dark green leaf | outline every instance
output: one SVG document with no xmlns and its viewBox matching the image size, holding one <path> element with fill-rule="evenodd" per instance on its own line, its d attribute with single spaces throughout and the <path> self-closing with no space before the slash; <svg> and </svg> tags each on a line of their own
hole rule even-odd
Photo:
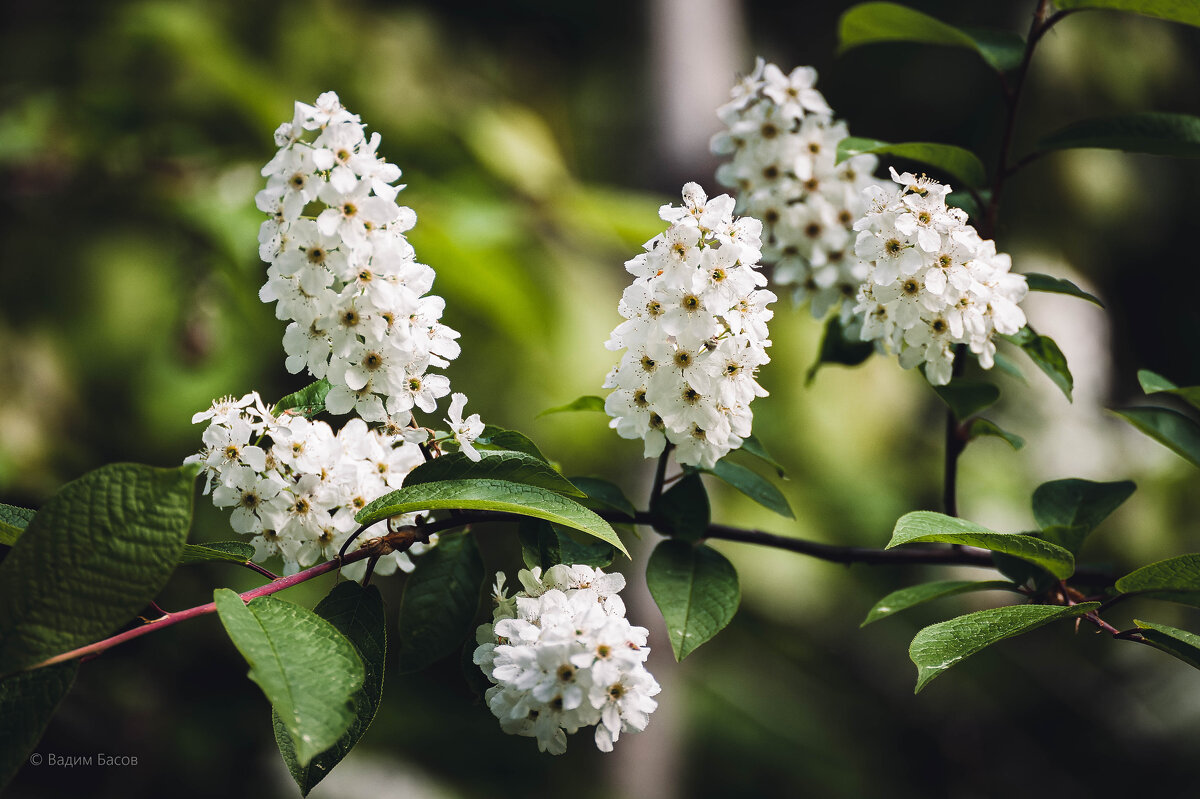
<svg viewBox="0 0 1200 799">
<path fill-rule="evenodd" d="M 491 425 L 487 425 L 479 438 L 475 442 L 476 448 L 480 450 L 508 450 L 521 452 L 531 455 L 540 460 L 549 463 L 538 447 L 526 436 L 520 432 L 506 429 Z"/>
<path fill-rule="evenodd" d="M 1001 390 L 993 384 L 985 381 L 966 378 L 954 378 L 950 383 L 940 386 L 932 386 L 933 390 L 952 411 L 958 420 L 962 421 L 994 404 L 999 398 Z"/>
<path fill-rule="evenodd" d="M 1131 481 L 1097 482 L 1079 479 L 1063 479 L 1045 483 L 1038 487 L 1032 497 L 1033 514 L 1036 522 L 1043 530 L 1043 537 L 1076 553 L 1087 535 L 1128 498 L 1137 487 Z"/>
<path fill-rule="evenodd" d="M 354 517 L 360 525 L 367 525 L 391 517 L 419 510 L 455 509 L 497 511 L 544 519 L 583 531 L 611 544 L 628 556 L 628 552 L 610 525 L 595 513 L 573 500 L 540 487 L 500 480 L 472 479 L 468 480 L 452 480 L 405 486 L 370 503 Z"/>
<path fill-rule="evenodd" d="M 1116 582 L 1115 587 L 1123 593 L 1134 593 L 1147 595 L 1151 598 L 1200 607 L 1200 554 L 1186 554 L 1146 565 L 1122 577 Z"/>
<path fill-rule="evenodd" d="M 1063 580 L 1074 572 L 1074 556 L 1063 548 L 1031 536 L 1017 533 L 999 533 L 962 519 L 928 511 L 915 511 L 902 516 L 897 522 L 891 539 L 887 545 L 888 549 L 905 543 L 944 543 L 974 546 L 1011 555 L 1039 565 Z"/>
<path fill-rule="evenodd" d="M 1180 397 L 1196 408 L 1200 409 L 1200 386 L 1184 387 L 1179 387 L 1166 378 L 1148 370 L 1139 370 L 1138 375 L 1139 382 L 1145 394 L 1160 393 L 1169 393 Z"/>
<path fill-rule="evenodd" d="M 0 754 L 0 791 L 16 775 L 40 740 L 50 720 L 73 684 L 78 668 L 78 662 L 72 661 L 11 675 L 0 682 Z"/>
<path fill-rule="evenodd" d="M 962 660 L 997 642 L 1035 629 L 1057 620 L 1081 616 L 1098 608 L 1100 603 L 1088 602 L 1072 606 L 1018 605 L 983 610 L 929 626 L 918 632 L 910 645 L 909 654 L 918 671 L 915 693 L 919 693 L 928 683 Z"/>
<path fill-rule="evenodd" d="M 1001 438 L 1005 441 L 1015 450 L 1021 449 L 1025 443 L 1022 437 L 1004 430 L 992 421 L 982 418 L 971 419 L 967 429 L 968 438 L 972 440 L 981 436 L 989 436 Z"/>
<path fill-rule="evenodd" d="M 404 486 L 454 479 L 495 479 L 536 486 L 569 496 L 582 497 L 586 495 L 543 460 L 521 451 L 505 450 L 481 450 L 479 462 L 473 461 L 461 452 L 445 454 L 417 466 L 404 479 Z"/>
<path fill-rule="evenodd" d="M 1200 668 L 1200 636 L 1190 632 L 1169 626 L 1135 619 L 1134 623 L 1141 629 L 1141 638 L 1149 645 L 1171 655 L 1196 668 Z"/>
<path fill-rule="evenodd" d="M 740 589 L 735 569 L 721 554 L 706 546 L 694 546 L 686 541 L 670 539 L 659 542 L 648 561 L 646 575 L 647 586 L 654 600 L 663 614 L 672 648 L 677 660 L 681 660 L 724 628 L 736 613 L 740 600 Z"/>
<path fill-rule="evenodd" d="M 272 413 L 277 416 L 285 412 L 310 418 L 314 417 L 325 410 L 325 400 L 331 386 L 326 379 L 321 379 L 297 391 L 282 398 L 272 409 Z"/>
<path fill-rule="evenodd" d="M 1038 273 L 1023 273 L 1029 289 L 1035 291 L 1066 294 L 1087 300 L 1103 308 L 1104 304 L 1099 298 L 1085 291 L 1069 280 Z"/>
<path fill-rule="evenodd" d="M 239 541 L 224 541 L 220 542 L 209 542 L 200 545 L 186 544 L 178 561 L 179 565 L 216 561 L 240 563 L 246 563 L 253 557 L 254 549 L 252 545 Z"/>
<path fill-rule="evenodd" d="M 744 452 L 754 456 L 765 462 L 775 470 L 778 476 L 782 478 L 786 477 L 786 472 L 783 466 L 771 456 L 761 441 L 755 435 L 751 434 L 743 439 L 743 442 L 738 451 Z"/>
<path fill-rule="evenodd" d="M 474 662 L 474 653 L 478 646 L 473 636 L 466 641 L 461 650 L 459 661 L 461 673 L 468 688 L 478 704 L 483 704 L 485 693 L 493 684 L 485 675 L 481 667 Z"/>
<path fill-rule="evenodd" d="M 1027 382 L 1022 372 L 1017 364 L 1003 352 L 997 351 L 994 355 L 995 366 L 1000 370 L 1025 383 Z"/>
<path fill-rule="evenodd" d="M 1154 407 L 1138 407 L 1114 410 L 1142 432 L 1164 445 L 1195 465 L 1200 466 L 1200 425 L 1186 416 L 1170 409 Z"/>
<path fill-rule="evenodd" d="M 650 511 L 654 518 L 654 529 L 666 535 L 693 541 L 705 536 L 710 520 L 710 507 L 707 493 L 699 474 L 692 472 L 686 474 L 659 497 L 650 507 Z"/>
<path fill-rule="evenodd" d="M 364 587 L 351 580 L 337 584 L 328 595 L 318 603 L 313 612 L 330 623 L 349 640 L 361 659 L 364 669 L 363 685 L 351 698 L 355 713 L 354 721 L 334 746 L 316 755 L 306 767 L 302 767 L 296 758 L 294 743 L 277 712 L 273 714 L 275 737 L 285 762 L 304 796 L 336 766 L 357 743 L 374 719 L 381 699 L 386 661 L 387 643 L 386 622 L 383 603 L 377 586 Z"/>
<path fill-rule="evenodd" d="M 784 517 L 795 519 L 794 515 L 786 499 L 779 489 L 762 476 L 750 469 L 723 459 L 718 460 L 713 469 L 706 471 L 716 476 L 766 508 Z"/>
<path fill-rule="evenodd" d="M 1030 586 L 1037 595 L 1043 593 L 1058 583 L 1058 578 L 1042 567 L 1023 559 L 998 552 L 992 552 L 992 559 L 996 569 L 1015 584 Z M 1042 533 L 1030 533 L 1032 537 L 1041 538 Z M 1050 542 L 1061 546 L 1060 542 Z"/>
<path fill-rule="evenodd" d="M 602 397 L 588 395 L 590 396 L 582 396 L 569 403 L 544 410 L 538 414 L 536 418 L 552 414 L 567 412 L 596 412 L 605 413 L 605 401 Z"/>
<path fill-rule="evenodd" d="M 154 598 L 171 575 L 186 540 L 191 519 L 195 466 L 163 470 L 134 464 L 112 464 L 88 473 L 61 488 L 36 514 L 25 533 L 0 565 L 0 674 L 20 669 L 102 638 L 131 619 Z"/>
<path fill-rule="evenodd" d="M 601 511 L 615 511 L 628 517 L 631 521 L 635 518 L 636 510 L 634 506 L 625 496 L 619 486 L 609 481 L 600 478 L 581 476 L 575 476 L 568 479 L 578 488 L 585 492 L 588 498 L 580 503 L 594 510 Z"/>
<path fill-rule="evenodd" d="M 888 618 L 903 610 L 940 598 L 971 592 L 996 590 L 1017 591 L 1016 585 L 1006 581 L 942 581 L 917 585 L 897 590 L 886 595 L 873 606 L 860 626 L 861 627 L 884 618 Z"/>
<path fill-rule="evenodd" d="M 827 322 L 817 358 L 808 371 L 806 377 L 806 385 L 811 383 L 823 364 L 839 364 L 847 366 L 856 366 L 866 361 L 874 351 L 874 344 L 848 337 L 838 315 L 833 315 Z"/>
<path fill-rule="evenodd" d="M 37 511 L 0 503 L 0 545 L 13 546 L 34 517 Z"/>
<path fill-rule="evenodd" d="M 259 686 L 275 710 L 293 744 L 296 762 L 303 768 L 317 755 L 335 745 L 357 717 L 351 699 L 363 686 L 365 673 L 362 660 L 349 640 L 329 622 L 299 605 L 268 596 L 259 597 L 246 604 L 234 591 L 222 588 L 214 591 L 214 599 L 222 624 L 250 667 L 248 676 Z"/>
<path fill-rule="evenodd" d="M 472 624 L 479 602 L 484 576 L 483 563 L 473 536 L 465 532 L 442 534 L 437 545 L 418 559 L 416 570 L 407 578 L 399 611 L 398 642 L 399 665 L 402 672 L 418 671 L 457 650 L 468 633 L 473 630 Z"/>
<path fill-rule="evenodd" d="M 975 154 L 963 148 L 952 145 L 924 142 L 889 143 L 873 139 L 846 137 L 838 143 L 837 162 L 841 162 L 856 155 L 873 154 L 915 161 L 938 170 L 967 187 L 976 188 L 984 185 L 987 181 L 986 168 Z"/>
<path fill-rule="evenodd" d="M 1055 342 L 1049 337 L 1036 334 L 1031 327 L 1026 326 L 1015 335 L 1002 337 L 1019 346 L 1030 358 L 1063 392 L 1072 401 L 1073 380 L 1065 357 Z"/>
<path fill-rule="evenodd" d="M 1022 60 L 1025 44 L 1021 36 L 1005 31 L 959 29 L 920 12 L 899 4 L 887 2 L 867 2 L 852 7 L 841 16 L 838 30 L 839 54 L 857 46 L 874 43 L 903 41 L 964 48 L 977 52 L 989 66 L 1001 73 L 1016 68 Z"/>
<path fill-rule="evenodd" d="M 1153 112 L 1138 112 L 1122 115 L 1076 122 L 1042 139 L 1038 144 L 1038 149 L 1043 151 L 1073 148 L 1091 148 L 1114 149 L 1130 152 L 1183 157 L 1200 157 L 1200 118 L 1188 115 Z"/>
<path fill-rule="evenodd" d="M 567 529 L 539 519 L 525 519 L 518 525 L 518 535 L 521 543 L 523 560 L 527 568 L 540 567 L 544 570 L 558 564 L 582 564 L 597 568 L 609 567 L 616 554 L 612 545 L 593 539 L 582 542 L 576 541 Z"/>
</svg>

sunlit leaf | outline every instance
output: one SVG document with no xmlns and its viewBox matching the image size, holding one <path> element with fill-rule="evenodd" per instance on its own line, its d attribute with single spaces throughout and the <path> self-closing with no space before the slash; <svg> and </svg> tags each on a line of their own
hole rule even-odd
<svg viewBox="0 0 1200 799">
<path fill-rule="evenodd" d="M 277 416 L 285 412 L 309 418 L 313 417 L 324 411 L 326 398 L 331 386 L 327 380 L 321 379 L 295 392 L 284 397 L 276 404 L 272 410 L 273 415 Z"/>
<path fill-rule="evenodd" d="M 1149 645 L 1171 655 L 1196 668 L 1200 668 L 1200 635 L 1169 626 L 1135 619 L 1134 623 L 1141 629 L 1141 638 Z"/>
<path fill-rule="evenodd" d="M 1014 556 L 1043 567 L 1061 579 L 1069 577 L 1074 572 L 1074 556 L 1066 549 L 1034 537 L 1017 533 L 999 533 L 962 519 L 928 511 L 915 511 L 902 516 L 897 522 L 887 548 L 910 543 L 943 543 L 973 546 Z"/>
<path fill-rule="evenodd" d="M 1164 377 L 1148 370 L 1139 370 L 1138 375 L 1139 382 L 1145 394 L 1162 393 L 1168 393 L 1178 396 L 1196 408 L 1200 409 L 1200 386 L 1180 387 Z"/>
<path fill-rule="evenodd" d="M 1135 593 L 1156 599 L 1200 607 L 1200 554 L 1191 553 L 1178 556 L 1146 565 L 1118 579 L 1114 587 L 1123 593 Z"/>
<path fill-rule="evenodd" d="M 569 496 L 584 497 L 584 493 L 544 461 L 532 455 L 514 450 L 480 450 L 480 460 L 472 461 L 464 452 L 448 453 L 418 465 L 404 479 L 404 486 L 454 479 L 495 479 L 537 486 Z"/>
</svg>

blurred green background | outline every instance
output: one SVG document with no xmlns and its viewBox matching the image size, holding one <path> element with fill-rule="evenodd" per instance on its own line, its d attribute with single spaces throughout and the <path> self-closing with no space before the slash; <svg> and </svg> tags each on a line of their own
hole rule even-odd
<svg viewBox="0 0 1200 799">
<path fill-rule="evenodd" d="M 0 224 L 0 501 L 36 507 L 65 480 L 117 459 L 173 465 L 200 446 L 189 418 L 218 395 L 258 390 L 270 401 L 307 382 L 283 370 L 282 326 L 256 297 L 266 269 L 257 256 L 254 198 L 276 125 L 328 88 L 384 138 L 380 152 L 403 169 L 417 257 L 436 268 L 448 324 L 462 332 L 463 355 L 447 373 L 486 421 L 527 432 L 568 473 L 608 476 L 644 504 L 652 465 L 594 415 L 536 416 L 542 409 L 597 392 L 614 357 L 601 345 L 616 322 L 626 260 L 663 227 L 656 213 L 690 179 L 718 192 L 705 144 L 726 91 L 759 53 L 785 67 L 815 64 L 823 93 L 857 136 L 962 144 L 994 163 L 1003 106 L 994 75 L 969 52 L 889 44 L 834 57 L 836 18 L 850 4 L 664 0 L 593 3 L 508 2 L 54 2 L 8 6 L 0 43 Z M 988 602 L 956 598 L 859 631 L 858 622 L 879 595 L 926 577 L 978 576 L 979 572 L 835 566 L 776 551 L 718 544 L 740 569 L 744 603 L 732 626 L 681 666 L 675 666 L 637 570 L 656 536 L 647 532 L 630 567 L 629 614 L 655 635 L 650 666 L 665 688 L 649 728 L 603 756 L 580 734 L 561 758 L 538 755 L 533 740 L 509 738 L 470 693 L 454 657 L 417 675 L 390 675 L 380 715 L 359 748 L 312 796 L 875 796 L 1118 795 L 1136 789 L 1166 796 L 1193 785 L 1200 719 L 1200 675 L 1162 654 L 1056 626 L 986 651 L 915 698 L 907 642 L 919 627 Z M 1200 384 L 1195 230 L 1197 163 L 1079 150 L 1042 159 L 1009 182 L 996 239 L 1018 269 L 1070 277 L 1107 300 L 1107 313 L 1074 299 L 1044 294 L 1026 304 L 1032 324 L 1059 340 L 1077 377 L 1073 405 L 1025 361 L 1026 383 L 1004 377 L 999 420 L 1030 443 L 1017 454 L 997 439 L 974 443 L 961 462 L 961 513 L 996 530 L 1026 529 L 1032 488 L 1054 478 L 1136 479 L 1140 491 L 1095 535 L 1088 557 L 1119 570 L 1200 548 L 1196 471 L 1103 410 L 1136 399 L 1136 368 L 1153 368 L 1181 384 Z M 86 796 L 267 797 L 296 795 L 272 742 L 268 707 L 214 617 L 138 640 L 87 664 L 38 750 L 63 755 L 136 755 L 136 768 L 25 769 L 8 790 L 13 797 Z M 791 523 L 713 485 L 715 519 L 842 544 L 882 546 L 900 514 L 939 506 L 942 410 L 919 376 L 880 358 L 852 371 L 831 366 L 805 387 L 821 327 L 780 301 L 754 429 L 790 471 L 782 486 L 798 516 Z M 1087 116 L 1142 109 L 1200 114 L 1200 30 L 1103 11 L 1069 17 L 1040 45 L 1021 110 L 1015 154 L 1056 127 Z M 952 23 L 1025 30 L 1033 2 L 970 4 L 923 0 L 912 5 Z M 253 575 L 216 566 L 179 571 L 160 603 L 171 610 L 205 601 L 214 586 L 253 587 Z M 517 567 L 512 531 L 482 532 L 489 570 Z M 226 517 L 201 500 L 192 540 L 231 538 Z M 1132 603 L 1128 613 L 1200 630 L 1195 611 Z M 284 597 L 312 605 L 329 586 L 295 588 Z M 394 614 L 401 578 L 379 581 Z"/>
</svg>

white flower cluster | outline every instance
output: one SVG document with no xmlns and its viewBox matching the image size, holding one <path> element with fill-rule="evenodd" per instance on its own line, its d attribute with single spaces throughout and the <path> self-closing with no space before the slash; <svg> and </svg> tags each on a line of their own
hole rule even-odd
<svg viewBox="0 0 1200 799">
<path fill-rule="evenodd" d="M 358 525 L 353 516 L 374 499 L 400 487 L 405 476 L 424 459 L 418 445 L 370 428 L 360 419 L 353 419 L 335 434 L 328 424 L 287 413 L 275 417 L 255 392 L 238 399 L 229 397 L 216 401 L 208 411 L 195 414 L 192 423 L 210 422 L 203 434 L 203 450 L 184 461 L 202 464 L 205 475 L 205 494 L 211 493 L 216 507 L 232 508 L 231 525 L 236 532 L 253 536 L 254 560 L 260 562 L 278 554 L 284 560 L 286 574 L 293 574 L 322 557 L 332 559 Z M 392 553 L 379 560 L 375 572 L 388 575 L 397 569 L 411 571 L 414 566 L 406 553 Z M 357 540 L 364 542 L 387 533 L 386 521 L 366 530 Z M 342 572 L 355 580 L 363 575 L 366 560 L 344 567 Z M 399 519 L 400 525 L 415 523 L 416 514 Z M 426 548 L 418 542 L 409 551 L 418 555 Z"/>
<path fill-rule="evenodd" d="M 815 87 L 817 72 L 811 67 L 798 67 L 789 74 L 759 58 L 752 73 L 733 88 L 730 100 L 716 112 L 729 129 L 714 136 L 711 147 L 717 155 L 732 155 L 732 160 L 718 167 L 717 181 L 736 190 L 737 212 L 750 214 L 764 222 L 763 261 L 774 266 L 774 283 L 795 286 L 796 303 L 811 301 L 810 309 L 815 318 L 824 318 L 829 311 L 840 306 L 844 324 L 852 318 L 853 300 L 866 272 L 854 256 L 852 225 L 868 209 L 862 190 L 879 182 L 872 176 L 878 164 L 874 155 L 858 155 L 836 165 L 837 144 L 849 134 L 844 122 L 834 122 L 832 110 Z"/>
<path fill-rule="evenodd" d="M 854 225 L 858 232 L 854 253 L 870 270 L 860 290 L 856 312 L 863 315 L 862 340 L 873 340 L 880 349 L 898 352 L 901 365 L 907 369 L 925 363 L 925 376 L 932 385 L 943 385 L 951 381 L 956 344 L 967 344 L 984 368 L 992 368 L 995 349 L 993 333 L 1015 334 L 1027 323 L 1019 303 L 1028 291 L 1025 277 L 1011 272 L 1011 256 L 997 252 L 993 240 L 983 240 L 960 208 L 947 207 L 945 200 L 952 188 L 923 176 L 919 178 L 910 173 L 897 174 L 893 167 L 890 172 L 899 189 L 868 188 L 871 210 Z"/>
<path fill-rule="evenodd" d="M 660 216 L 671 224 L 667 231 L 644 244 L 645 251 L 624 265 L 636 279 L 624 292 L 617 309 L 626 320 L 616 327 L 606 345 L 610 350 L 627 350 L 616 367 L 608 375 L 603 387 L 616 389 L 606 398 L 605 409 L 613 418 L 610 424 L 623 438 L 645 438 L 645 457 L 659 456 L 668 441 L 674 444 L 677 462 L 709 468 L 751 433 L 751 400 L 767 393 L 755 380 L 756 369 L 769 361 L 765 348 L 770 345 L 766 323 L 774 313 L 765 306 L 777 299 L 772 292 L 759 288 L 768 282 L 759 270 L 761 222 L 751 217 L 733 218 L 734 201 L 725 194 L 709 200 L 698 184 L 688 183 L 683 189 L 683 206 L 662 206 Z"/>
<path fill-rule="evenodd" d="M 343 108 L 334 92 L 326 92 L 312 106 L 296 102 L 294 120 L 279 127 L 274 136 L 280 150 L 262 170 L 268 186 L 255 197 L 259 208 L 272 216 L 260 227 L 260 256 L 271 265 L 259 297 L 265 302 L 277 301 L 276 317 L 290 321 L 283 338 L 289 372 L 309 371 L 316 378 L 327 378 L 333 387 L 326 400 L 327 409 L 340 415 L 353 409 L 366 421 L 407 424 L 414 406 L 433 413 L 437 399 L 451 392 L 447 377 L 426 372 L 430 366 L 443 368 L 459 354 L 458 333 L 439 322 L 445 305 L 443 298 L 427 294 L 435 280 L 432 268 L 416 262 L 413 250 L 403 234 L 415 224 L 415 213 L 396 203 L 400 170 L 377 155 L 380 133 L 367 137 L 360 119 Z"/>
<path fill-rule="evenodd" d="M 503 573 L 497 575 L 494 620 L 478 628 L 474 661 L 493 684 L 484 697 L 506 733 L 536 737 L 540 750 L 558 754 L 565 752 L 568 733 L 596 724 L 594 739 L 599 750 L 609 752 L 621 733 L 644 731 L 650 713 L 656 709 L 660 686 L 644 666 L 649 653 L 646 628 L 632 626 L 625 617 L 625 605 L 617 594 L 625 587 L 624 577 L 581 565 L 556 565 L 542 575 L 540 568 L 518 573 L 524 590 L 510 598 L 505 595 Z"/>
</svg>

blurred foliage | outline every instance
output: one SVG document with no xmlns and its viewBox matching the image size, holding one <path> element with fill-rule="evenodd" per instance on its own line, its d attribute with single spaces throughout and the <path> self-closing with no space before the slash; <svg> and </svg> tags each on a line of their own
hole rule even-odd
<svg viewBox="0 0 1200 799">
<path fill-rule="evenodd" d="M 269 134 L 299 100 L 331 88 L 383 138 L 381 153 L 405 170 L 403 200 L 419 214 L 410 238 L 420 259 L 436 268 L 448 324 L 462 332 L 463 354 L 448 373 L 486 420 L 527 433 L 569 473 L 607 475 L 644 504 L 650 472 L 639 443 L 618 440 L 598 414 L 536 414 L 598 389 L 613 359 L 601 344 L 616 321 L 626 259 L 661 228 L 656 207 L 677 197 L 679 181 L 658 164 L 648 6 L 638 3 L 455 3 L 118 1 L 77 4 L 49 1 L 10 7 L 0 39 L 0 206 L 6 249 L 0 272 L 0 500 L 35 507 L 60 483 L 111 460 L 176 464 L 199 445 L 189 417 L 219 395 L 258 389 L 269 402 L 308 382 L 282 369 L 281 325 L 256 297 L 265 270 L 256 255 L 258 169 L 275 151 Z M 581 735 L 562 759 L 539 756 L 532 741 L 507 737 L 465 686 L 456 655 L 418 674 L 389 679 L 377 720 L 341 773 L 384 774 L 416 796 L 679 795 L 966 796 L 1026 792 L 1105 796 L 1142 788 L 1148 773 L 1161 793 L 1187 783 L 1200 713 L 1194 671 L 1158 653 L 1052 627 L 984 654 L 914 699 L 906 644 L 919 627 L 987 600 L 959 597 L 859 631 L 857 623 L 880 595 L 922 577 L 955 579 L 979 573 L 834 567 L 782 552 L 720 545 L 740 572 L 745 603 L 731 626 L 683 666 L 673 666 L 657 612 L 632 596 L 633 616 L 658 635 L 650 665 L 666 686 L 649 729 L 604 758 Z M 1048 155 L 1017 176 L 1007 190 L 997 238 L 1021 270 L 1067 276 L 1108 301 L 1109 315 L 1070 297 L 1039 298 L 1030 320 L 1061 343 L 1078 381 L 1072 406 L 1026 361 L 1026 384 L 1006 377 L 996 419 L 1030 443 L 1018 454 L 996 439 L 971 444 L 960 474 L 963 515 L 997 530 L 1027 529 L 1032 487 L 1055 477 L 1138 480 L 1139 491 L 1094 537 L 1089 555 L 1124 566 L 1200 548 L 1195 472 L 1099 410 L 1136 395 L 1135 369 L 1146 366 L 1185 386 L 1200 383 L 1199 316 L 1188 305 L 1200 290 L 1190 230 L 1197 163 L 1087 150 Z M 103 750 L 140 757 L 136 769 L 24 770 L 11 796 L 294 796 L 270 735 L 270 714 L 214 619 L 141 639 L 88 664 L 39 750 L 76 755 Z M 857 369 L 828 368 L 806 389 L 803 375 L 820 342 L 821 326 L 781 301 L 754 430 L 789 471 L 783 488 L 798 520 L 787 522 L 714 482 L 713 519 L 840 543 L 881 546 L 901 513 L 939 506 L 942 406 L 916 375 L 878 358 Z M 785 66 L 811 62 L 822 72 L 819 86 L 856 135 L 891 141 L 938 141 L 971 149 L 994 164 L 1002 105 L 993 74 L 971 52 L 893 44 L 859 48 L 834 60 L 835 19 L 848 4 L 743 2 L 746 70 L 757 52 Z M 1021 111 L 1015 153 L 1069 122 L 1114 111 L 1198 112 L 1200 30 L 1099 11 L 1069 17 L 1041 43 Z M 207 564 L 179 571 L 160 603 L 170 609 L 206 601 L 216 584 L 246 590 L 258 581 L 233 565 Z M 963 4 L 932 0 L 913 5 L 947 22 L 1024 31 L 1032 3 Z M 480 534 L 488 570 L 519 567 L 514 531 Z M 229 539 L 227 517 L 202 501 L 191 541 Z M 325 579 L 285 595 L 311 607 L 331 586 Z M 710 156 L 696 152 L 693 178 L 715 191 Z M 394 615 L 401 580 L 379 583 Z M 1194 610 L 1163 620 L 1197 628 Z M 630 786 L 630 774 L 659 780 Z"/>
</svg>

